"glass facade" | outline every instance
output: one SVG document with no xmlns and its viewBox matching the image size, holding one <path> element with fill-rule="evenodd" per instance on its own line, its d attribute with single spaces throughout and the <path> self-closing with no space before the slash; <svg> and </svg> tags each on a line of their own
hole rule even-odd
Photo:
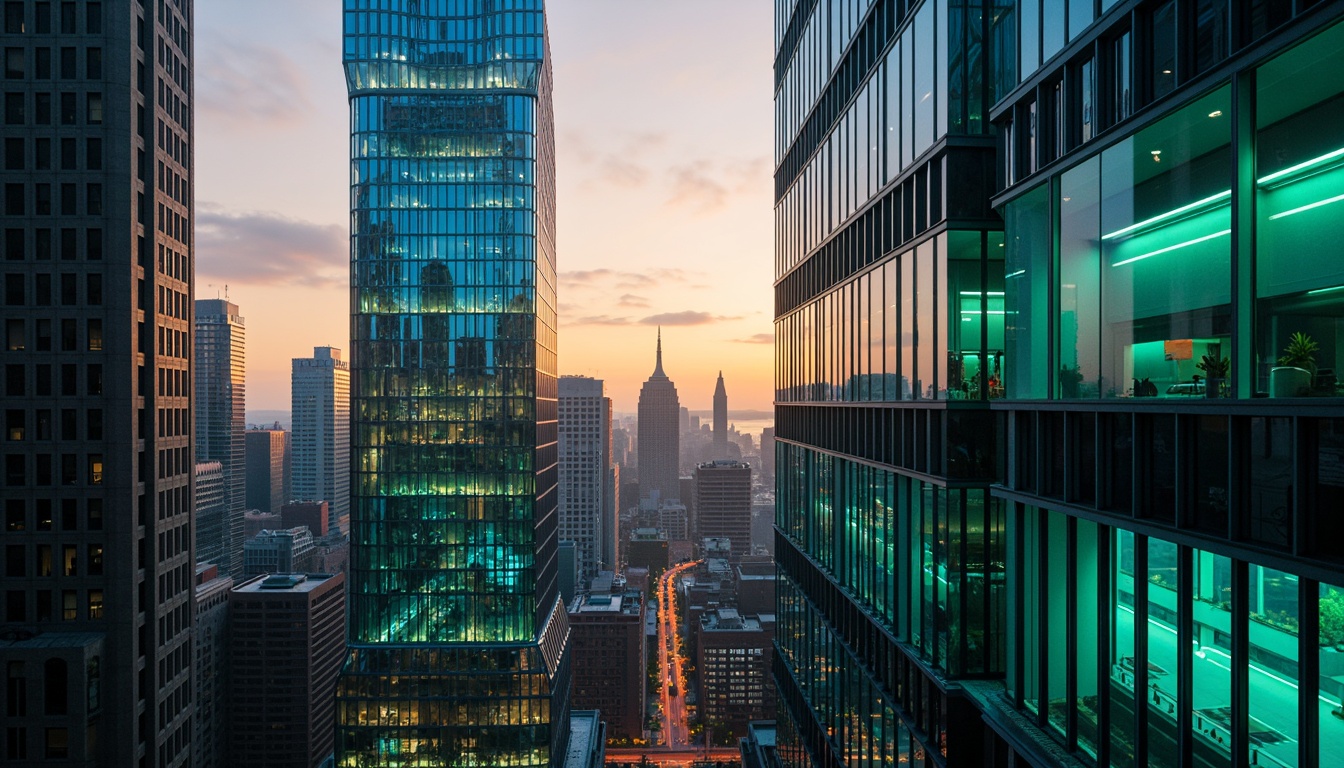
<svg viewBox="0 0 1344 768">
<path fill-rule="evenodd" d="M 942 766 L 1331 766 L 1344 760 L 1342 690 L 1344 539 L 1344 433 L 1338 377 L 1344 275 L 1331 251 L 1343 189 L 1344 12 L 1339 3 L 1077 0 L 986 1 L 776 0 L 776 357 L 779 754 L 785 766 L 916 764 Z"/>
<path fill-rule="evenodd" d="M 352 499 L 348 639 L 351 650 L 338 690 L 338 766 L 553 766 L 563 759 L 568 717 L 567 619 L 557 591 L 555 486 L 557 399 L 554 218 L 554 151 L 545 19 L 541 0 L 519 0 L 499 6 L 457 0 L 346 0 L 345 59 L 351 106 L 352 309 Z"/>
</svg>

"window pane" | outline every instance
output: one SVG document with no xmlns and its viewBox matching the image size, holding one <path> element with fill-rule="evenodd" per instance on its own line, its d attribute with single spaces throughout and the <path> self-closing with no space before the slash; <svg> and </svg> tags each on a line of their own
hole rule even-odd
<svg viewBox="0 0 1344 768">
<path fill-rule="evenodd" d="M 1231 562 L 1228 558 L 1196 550 L 1193 554 L 1193 593 L 1192 697 L 1192 727 L 1196 744 L 1201 745 L 1200 753 L 1211 766 L 1230 766 L 1231 762 L 1231 609 L 1232 593 Z"/>
<path fill-rule="evenodd" d="M 1110 722 L 1111 764 L 1117 768 L 1133 768 L 1135 745 L 1135 711 L 1133 707 L 1136 698 L 1135 651 L 1135 542 L 1133 533 L 1123 530 L 1114 530 L 1114 548 L 1111 554 L 1113 589 L 1110 660 L 1112 679 L 1109 718 Z"/>
<path fill-rule="evenodd" d="M 1147 627 L 1148 665 L 1145 696 L 1148 708 L 1148 731 L 1146 735 L 1149 749 L 1149 767 L 1165 766 L 1175 768 L 1179 760 L 1174 750 L 1177 703 L 1178 699 L 1176 615 L 1177 589 L 1177 548 L 1175 544 L 1155 539 L 1148 539 L 1148 576 L 1147 583 L 1148 605 Z"/>
<path fill-rule="evenodd" d="M 1339 130 L 1339 96 L 1344 93 L 1344 78 L 1318 76 L 1322 72 L 1339 72 L 1344 65 L 1344 25 L 1338 25 L 1261 67 L 1257 75 L 1257 268 L 1257 389 L 1274 397 L 1341 394 L 1339 370 L 1344 362 L 1344 261 L 1338 257 L 1338 243 L 1344 240 L 1344 142 Z"/>
<path fill-rule="evenodd" d="M 1226 86 L 1107 150 L 1102 157 L 1101 263 L 1102 277 L 1102 393 L 1111 396 L 1193 397 L 1206 395 L 1199 365 L 1205 357 L 1220 360 L 1230 352 L 1231 244 L 1229 90 Z"/>
<path fill-rule="evenodd" d="M 1299 582 L 1296 576 L 1271 569 L 1252 565 L 1249 570 L 1250 665 L 1248 678 L 1249 732 L 1249 762 L 1253 765 L 1271 765 L 1292 768 L 1298 765 L 1299 601 Z"/>
<path fill-rule="evenodd" d="M 1014 398 L 1031 399 L 1048 397 L 1049 389 L 1046 367 L 1049 333 L 1048 297 L 1049 283 L 1048 271 L 1051 248 L 1049 192 L 1047 185 L 1043 185 L 1006 205 L 1005 222 L 1006 252 L 1005 308 L 1005 343 L 1008 359 L 1025 362 L 1006 373 L 1008 394 Z"/>
<path fill-rule="evenodd" d="M 1059 356 L 1058 395 L 1062 398 L 1097 398 L 1101 393 L 1100 316 L 1100 254 L 1098 249 L 1100 220 L 1100 162 L 1094 157 L 1063 175 L 1061 180 L 1060 235 Z"/>
<path fill-rule="evenodd" d="M 1344 587 L 1327 584 L 1320 584 L 1319 621 L 1320 626 L 1319 651 L 1319 737 L 1317 747 L 1323 766 L 1327 755 L 1335 754 L 1344 741 L 1344 687 L 1337 683 L 1344 674 Z"/>
</svg>

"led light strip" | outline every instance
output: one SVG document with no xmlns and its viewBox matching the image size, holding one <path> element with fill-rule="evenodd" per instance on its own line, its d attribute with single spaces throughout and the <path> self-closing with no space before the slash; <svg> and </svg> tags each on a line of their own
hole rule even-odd
<svg viewBox="0 0 1344 768">
<path fill-rule="evenodd" d="M 1230 189 L 1212 196 L 1196 201 L 1159 215 L 1131 225 L 1111 233 L 1101 236 L 1103 241 L 1118 238 L 1156 224 L 1179 218 L 1186 214 L 1192 214 L 1198 210 L 1231 197 Z"/>
<path fill-rule="evenodd" d="M 1111 265 L 1113 267 L 1118 267 L 1136 262 L 1154 256 L 1169 252 L 1231 234 L 1232 229 L 1225 229 L 1225 230 L 1177 244 L 1117 262 Z"/>
<path fill-rule="evenodd" d="M 1340 195 L 1319 201 L 1276 214 L 1270 216 L 1269 220 L 1276 220 L 1323 206 L 1344 200 L 1344 195 Z"/>
<path fill-rule="evenodd" d="M 1328 164 L 1333 165 L 1332 161 L 1344 161 L 1344 147 L 1326 154 L 1273 173 L 1261 178 L 1256 182 L 1260 185 L 1268 185 L 1285 177 L 1297 174 L 1302 171 Z M 1319 170 L 1326 170 L 1326 167 Z"/>
</svg>

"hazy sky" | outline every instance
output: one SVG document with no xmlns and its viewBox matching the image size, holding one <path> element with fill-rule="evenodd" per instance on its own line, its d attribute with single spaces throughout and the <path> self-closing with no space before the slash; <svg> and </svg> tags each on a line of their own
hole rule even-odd
<svg viewBox="0 0 1344 768">
<path fill-rule="evenodd" d="M 617 412 L 634 412 L 640 384 L 653 369 L 656 325 L 663 326 L 665 368 L 690 409 L 709 409 L 717 370 L 724 372 L 732 408 L 769 408 L 772 387 L 771 2 L 767 0 L 551 0 L 548 9 L 554 70 L 559 183 L 560 371 L 605 378 Z M 348 349 L 348 107 L 341 67 L 341 3 L 336 0 L 233 0 L 196 4 L 197 297 L 230 296 L 247 320 L 248 410 L 288 410 L 290 359 L 327 344 Z"/>
</svg>

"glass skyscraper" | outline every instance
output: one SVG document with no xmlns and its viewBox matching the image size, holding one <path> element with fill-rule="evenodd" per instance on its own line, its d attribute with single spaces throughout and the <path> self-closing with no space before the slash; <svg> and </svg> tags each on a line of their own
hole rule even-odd
<svg viewBox="0 0 1344 768">
<path fill-rule="evenodd" d="M 338 689 L 338 766 L 553 766 L 562 762 L 568 734 L 568 620 L 557 590 L 556 539 L 557 388 L 554 146 L 545 17 L 542 0 L 345 0 L 345 58 L 351 108 L 352 302 L 352 505 L 348 637 L 350 652 Z"/>
</svg>

